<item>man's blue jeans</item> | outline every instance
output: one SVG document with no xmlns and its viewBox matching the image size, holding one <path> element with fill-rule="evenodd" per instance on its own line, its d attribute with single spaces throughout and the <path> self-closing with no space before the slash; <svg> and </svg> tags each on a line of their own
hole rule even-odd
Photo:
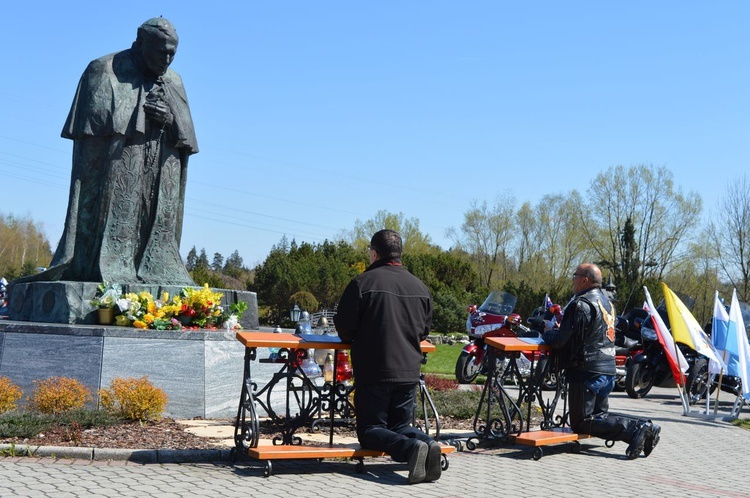
<svg viewBox="0 0 750 498">
<path fill-rule="evenodd" d="M 637 429 L 639 420 L 631 417 L 608 414 L 608 397 L 614 386 L 614 376 L 578 371 L 569 371 L 568 376 L 568 394 L 570 425 L 574 432 L 590 435 L 612 441 L 622 441 L 630 443 Z"/>
<path fill-rule="evenodd" d="M 584 381 L 586 389 L 595 395 L 594 407 L 592 416 L 601 418 L 606 417 L 609 408 L 608 401 L 608 397 L 615 385 L 615 375 L 597 374 L 592 374 L 593 375 Z"/>
</svg>

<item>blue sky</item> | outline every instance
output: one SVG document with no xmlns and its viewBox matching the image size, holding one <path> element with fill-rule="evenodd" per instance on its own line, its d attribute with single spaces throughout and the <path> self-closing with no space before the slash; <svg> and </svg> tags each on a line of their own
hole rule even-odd
<svg viewBox="0 0 750 498">
<path fill-rule="evenodd" d="M 80 75 L 90 60 L 129 47 L 141 22 L 161 14 L 175 24 L 181 41 L 172 68 L 182 75 L 191 105 L 201 152 L 190 160 L 182 247 L 183 257 L 192 246 L 228 256 L 236 249 L 249 267 L 262 261 L 282 236 L 315 243 L 329 239 L 384 210 L 419 219 L 422 231 L 447 250 L 446 228 L 459 228 L 472 201 L 537 202 L 543 195 L 575 189 L 584 192 L 596 174 L 613 165 L 653 164 L 671 169 L 681 190 L 700 192 L 708 216 L 730 179 L 746 172 L 750 157 L 750 102 L 749 95 L 750 3 L 742 1 L 579 2 L 425 1 L 397 2 L 306 1 L 178 2 L 132 0 L 126 3 L 70 0 L 42 7 L 36 2 L 14 2 L 3 7 L 0 34 L 3 51 L 3 76 L 0 80 L 0 143 L 1 213 L 31 217 L 42 224 L 54 249 L 62 231 L 67 203 L 72 143 L 59 137 Z"/>
</svg>

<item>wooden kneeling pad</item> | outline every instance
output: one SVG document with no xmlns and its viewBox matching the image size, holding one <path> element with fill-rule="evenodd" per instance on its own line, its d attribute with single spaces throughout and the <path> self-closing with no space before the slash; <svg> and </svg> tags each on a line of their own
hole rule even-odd
<svg viewBox="0 0 750 498">
<path fill-rule="evenodd" d="M 261 445 L 255 448 L 248 448 L 248 457 L 261 460 L 295 459 L 352 458 L 375 457 L 382 457 L 388 455 L 382 451 L 363 449 L 357 443 L 353 444 L 336 444 L 329 446 L 299 445 Z M 446 454 L 455 451 L 455 447 L 441 444 L 441 453 Z"/>
<path fill-rule="evenodd" d="M 532 431 L 519 434 L 514 440 L 515 443 L 535 447 L 575 441 L 592 437 L 590 435 L 574 433 L 570 428 L 559 428 L 557 429 Z"/>
</svg>

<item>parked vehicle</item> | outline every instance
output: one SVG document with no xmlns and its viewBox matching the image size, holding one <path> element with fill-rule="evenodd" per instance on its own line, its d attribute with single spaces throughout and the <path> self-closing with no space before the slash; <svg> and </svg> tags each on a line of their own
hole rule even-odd
<svg viewBox="0 0 750 498">
<path fill-rule="evenodd" d="M 644 398 L 654 386 L 665 387 L 675 386 L 675 381 L 666 354 L 658 340 L 656 332 L 653 327 L 652 318 L 642 322 L 641 329 L 641 337 L 644 350 L 632 357 L 628 366 L 625 381 L 625 389 L 631 398 Z M 695 351 L 683 344 L 677 343 L 678 347 L 692 369 L 699 355 Z M 668 328 L 669 322 L 665 307 L 662 302 L 657 309 Z M 689 377 L 690 369 L 685 375 Z M 671 333 L 667 329 L 666 333 Z"/>
<path fill-rule="evenodd" d="M 648 312 L 640 307 L 632 310 L 626 315 L 617 316 L 615 327 L 615 350 L 616 371 L 615 390 L 621 391 L 625 391 L 625 382 L 627 375 L 627 369 L 635 357 L 644 351 L 641 336 L 641 328 L 644 321 L 648 320 Z"/>
<path fill-rule="evenodd" d="M 486 375 L 489 369 L 488 362 L 488 352 L 485 339 L 491 337 L 508 337 L 529 336 L 538 337 L 540 333 L 523 325 L 520 315 L 513 312 L 516 301 L 515 296 L 506 292 L 495 291 L 490 293 L 481 306 L 472 305 L 468 309 L 469 315 L 467 319 L 466 327 L 467 333 L 472 342 L 464 347 L 458 358 L 455 369 L 455 374 L 459 383 L 466 384 L 473 382 L 479 374 Z M 532 360 L 538 362 L 543 357 L 538 353 L 527 352 L 520 355 L 515 361 L 522 376 L 529 376 Z M 499 358 L 496 368 L 503 369 L 509 360 L 508 358 Z M 550 384 L 554 382 L 554 378 L 547 377 L 544 384 Z M 540 365 L 538 371 L 543 371 L 545 365 Z M 554 384 L 546 387 L 554 388 Z"/>
<path fill-rule="evenodd" d="M 0 280 L 0 317 L 5 317 L 7 314 L 7 286 L 8 282 L 3 276 Z"/>
</svg>

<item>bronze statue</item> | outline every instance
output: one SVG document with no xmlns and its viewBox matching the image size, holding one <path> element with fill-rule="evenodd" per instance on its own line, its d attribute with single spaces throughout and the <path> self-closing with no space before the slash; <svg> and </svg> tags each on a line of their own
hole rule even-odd
<svg viewBox="0 0 750 498">
<path fill-rule="evenodd" d="M 82 75 L 62 136 L 74 140 L 70 195 L 64 230 L 49 269 L 33 280 L 107 281 L 120 284 L 142 283 L 149 284 L 194 285 L 179 255 L 188 157 L 199 151 L 185 91 L 180 76 L 169 68 L 177 49 L 178 37 L 172 23 L 161 17 L 148 20 L 138 28 L 137 37 L 131 48 L 93 60 Z"/>
</svg>

